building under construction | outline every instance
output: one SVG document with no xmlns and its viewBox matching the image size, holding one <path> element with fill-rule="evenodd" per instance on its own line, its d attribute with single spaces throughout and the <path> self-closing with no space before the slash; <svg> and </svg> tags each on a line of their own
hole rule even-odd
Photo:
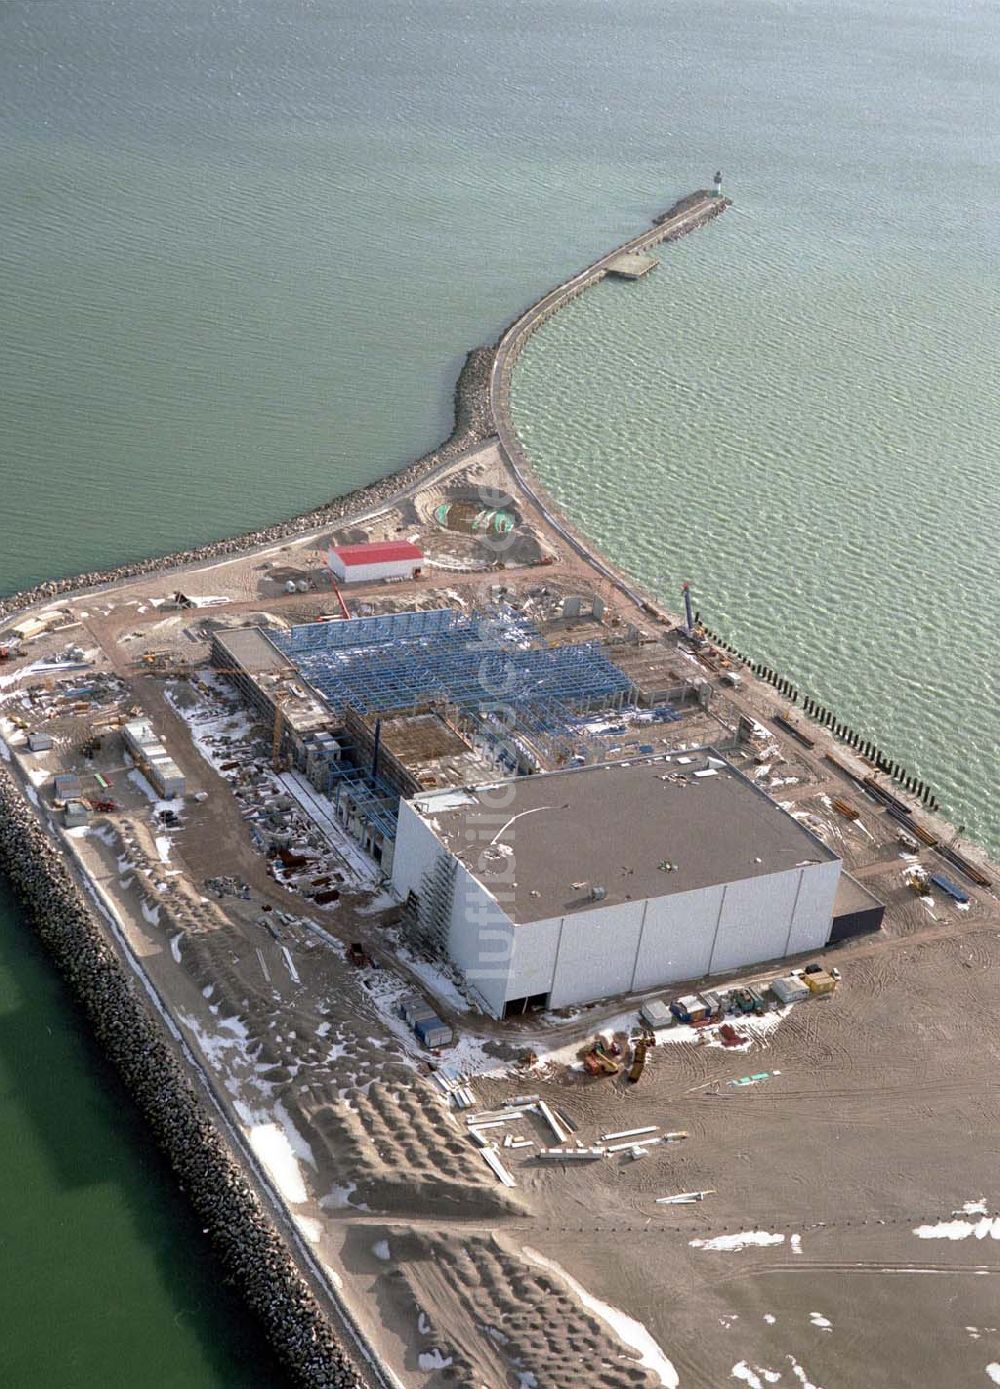
<svg viewBox="0 0 1000 1389">
<path fill-rule="evenodd" d="M 289 629 L 239 628 L 214 633 L 212 659 L 274 730 L 275 750 L 332 800 L 339 821 L 389 871 L 399 799 L 422 791 L 477 784 L 505 775 L 531 773 L 570 763 L 586 739 L 580 720 L 589 713 L 617 708 L 635 698 L 635 683 L 611 658 L 603 641 L 548 643 L 535 624 L 510 608 L 467 615 L 453 609 L 437 609 L 301 625 Z"/>
</svg>

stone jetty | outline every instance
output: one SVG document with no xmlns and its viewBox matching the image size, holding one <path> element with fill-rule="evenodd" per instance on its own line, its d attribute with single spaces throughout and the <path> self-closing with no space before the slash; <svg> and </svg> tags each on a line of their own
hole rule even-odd
<svg viewBox="0 0 1000 1389">
<path fill-rule="evenodd" d="M 243 1171 L 223 1141 L 188 1076 L 173 1055 L 144 1000 L 109 944 L 76 882 L 10 773 L 0 764 L 0 862 L 37 933 L 82 1005 L 100 1045 L 114 1064 L 172 1166 L 180 1184 L 207 1230 L 223 1267 L 260 1320 L 271 1343 L 296 1382 L 311 1389 L 359 1389 L 363 1382 L 333 1333 L 330 1322 L 297 1267 Z"/>
<path fill-rule="evenodd" d="M 278 523 L 179 552 L 45 582 L 0 599 L 0 621 L 38 603 L 49 603 L 64 595 L 103 588 L 133 577 L 182 569 L 193 564 L 240 555 L 316 530 L 379 507 L 422 481 L 429 474 L 452 463 L 493 435 L 489 383 L 496 347 L 477 347 L 468 353 L 456 383 L 454 424 L 450 436 L 432 451 L 366 487 L 342 495 L 321 506 Z"/>
</svg>

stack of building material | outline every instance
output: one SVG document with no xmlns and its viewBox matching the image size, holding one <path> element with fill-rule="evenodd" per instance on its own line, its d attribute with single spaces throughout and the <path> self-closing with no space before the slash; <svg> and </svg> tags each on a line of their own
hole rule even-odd
<svg viewBox="0 0 1000 1389">
<path fill-rule="evenodd" d="M 405 1021 L 410 1025 L 421 1043 L 430 1050 L 449 1045 L 454 1039 L 453 1029 L 439 1017 L 431 1007 L 417 994 L 405 996 L 400 1005 L 400 1012 Z"/>
</svg>

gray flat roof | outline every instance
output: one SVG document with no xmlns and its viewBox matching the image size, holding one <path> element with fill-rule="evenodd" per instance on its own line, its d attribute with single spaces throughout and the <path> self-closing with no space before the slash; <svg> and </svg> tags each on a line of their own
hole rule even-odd
<svg viewBox="0 0 1000 1389">
<path fill-rule="evenodd" d="M 212 634 L 215 639 L 230 655 L 236 664 L 252 674 L 274 671 L 290 671 L 295 669 L 291 662 L 278 650 L 259 627 L 242 627 L 225 630 L 216 629 Z"/>
<path fill-rule="evenodd" d="M 842 872 L 834 902 L 833 913 L 835 917 L 884 906 L 881 900 L 862 884 L 846 872 Z"/>
<path fill-rule="evenodd" d="M 490 891 L 497 891 L 511 920 L 524 923 L 592 908 L 592 887 L 604 888 L 606 904 L 666 896 L 728 882 L 785 871 L 804 864 L 835 861 L 838 856 L 711 750 L 700 750 L 514 779 L 484 787 L 415 795 L 410 801 L 442 842 Z"/>
</svg>

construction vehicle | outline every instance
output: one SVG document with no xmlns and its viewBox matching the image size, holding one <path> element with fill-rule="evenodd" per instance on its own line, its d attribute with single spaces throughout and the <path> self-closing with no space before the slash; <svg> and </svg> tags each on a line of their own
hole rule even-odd
<svg viewBox="0 0 1000 1389">
<path fill-rule="evenodd" d="M 765 1002 L 762 995 L 756 990 L 747 986 L 733 990 L 730 996 L 731 1001 L 736 1010 L 742 1014 L 748 1014 L 763 1015 L 766 1009 Z"/>
<path fill-rule="evenodd" d="M 650 1045 L 655 1043 L 655 1039 L 651 1042 L 650 1037 L 644 1033 L 634 1040 L 633 1047 L 632 1060 L 626 1077 L 631 1085 L 637 1083 L 641 1077 L 646 1063 L 647 1055 Z"/>
<path fill-rule="evenodd" d="M 907 886 L 918 896 L 923 898 L 932 896 L 931 890 L 930 877 L 926 870 L 921 867 L 917 867 L 907 876 Z"/>
<path fill-rule="evenodd" d="M 588 1074 L 593 1076 L 610 1075 L 617 1075 L 621 1068 L 620 1064 L 611 1053 L 609 1046 L 601 1036 L 595 1039 L 594 1044 L 582 1057 L 584 1067 Z"/>
</svg>

